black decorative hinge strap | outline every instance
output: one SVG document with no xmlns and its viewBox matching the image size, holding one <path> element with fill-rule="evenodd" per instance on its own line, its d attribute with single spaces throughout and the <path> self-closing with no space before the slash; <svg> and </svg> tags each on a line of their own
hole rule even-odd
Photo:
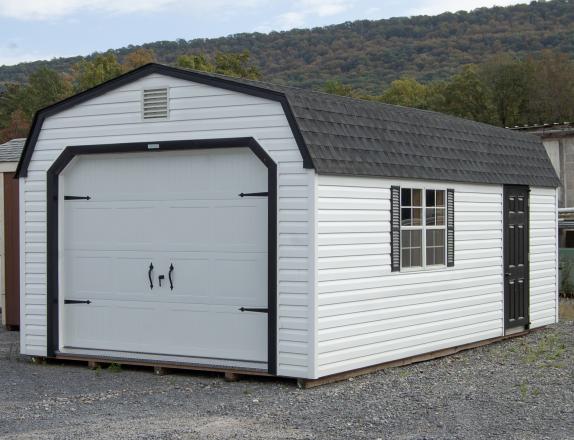
<svg viewBox="0 0 574 440">
<path fill-rule="evenodd" d="M 89 300 L 64 300 L 64 304 L 91 304 L 91 301 Z"/>
<path fill-rule="evenodd" d="M 239 310 L 242 312 L 251 312 L 264 313 L 268 313 L 268 308 L 249 308 L 241 307 Z"/>
<path fill-rule="evenodd" d="M 66 196 L 68 195 L 64 196 L 64 200 L 89 200 L 92 198 L 89 196 Z"/>
<path fill-rule="evenodd" d="M 238 195 L 241 197 L 268 197 L 270 193 L 266 192 L 262 192 L 248 193 L 243 193 L 243 192 Z"/>
</svg>

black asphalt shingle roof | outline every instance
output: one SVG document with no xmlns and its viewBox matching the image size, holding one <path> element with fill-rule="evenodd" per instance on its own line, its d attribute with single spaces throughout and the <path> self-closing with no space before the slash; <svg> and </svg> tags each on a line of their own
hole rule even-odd
<svg viewBox="0 0 574 440">
<path fill-rule="evenodd" d="M 208 74 L 213 77 L 229 79 L 283 94 L 287 99 L 316 171 L 320 174 L 391 177 L 479 183 L 535 185 L 557 187 L 560 182 L 539 137 L 440 113 L 333 95 L 256 81 L 232 78 L 220 75 Z"/>
<path fill-rule="evenodd" d="M 0 162 L 19 162 L 24 146 L 26 139 L 24 138 L 17 138 L 9 141 L 0 145 Z"/>
<path fill-rule="evenodd" d="M 434 112 L 332 95 L 289 87 L 153 64 L 149 64 L 122 76 L 40 111 L 35 118 L 18 172 L 25 174 L 43 119 L 50 115 L 152 73 L 157 73 L 269 98 L 282 103 L 293 130 L 306 167 L 312 167 L 320 174 L 405 178 L 478 183 L 535 185 L 555 187 L 561 184 L 540 139 L 535 136 Z"/>
</svg>

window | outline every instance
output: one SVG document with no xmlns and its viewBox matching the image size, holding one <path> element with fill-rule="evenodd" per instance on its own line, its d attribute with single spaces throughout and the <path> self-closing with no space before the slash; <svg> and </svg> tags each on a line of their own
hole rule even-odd
<svg viewBox="0 0 574 440">
<path fill-rule="evenodd" d="M 444 266 L 446 262 L 446 191 L 441 189 L 400 188 L 400 255 L 402 268 L 411 268 L 431 266 Z"/>
</svg>

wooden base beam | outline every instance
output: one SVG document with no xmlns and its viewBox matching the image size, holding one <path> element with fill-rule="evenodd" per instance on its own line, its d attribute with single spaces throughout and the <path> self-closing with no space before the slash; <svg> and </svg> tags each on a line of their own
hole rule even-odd
<svg viewBox="0 0 574 440">
<path fill-rule="evenodd" d="M 409 365 L 455 354 L 459 352 L 476 348 L 511 338 L 520 337 L 528 334 L 531 330 L 518 332 L 498 337 L 476 342 L 419 355 L 397 360 L 379 364 L 372 366 L 327 376 L 317 379 L 298 379 L 297 384 L 299 388 L 307 389 L 317 387 L 323 385 L 346 380 L 356 377 L 377 372 L 389 368 Z"/>
<path fill-rule="evenodd" d="M 101 368 L 101 364 L 98 362 L 91 360 L 90 359 L 87 363 L 89 369 L 91 370 L 95 370 L 99 368 Z"/>
<path fill-rule="evenodd" d="M 169 374 L 169 372 L 167 368 L 159 366 L 155 366 L 157 367 L 154 367 L 154 374 L 158 376 L 163 376 Z"/>
<path fill-rule="evenodd" d="M 232 368 L 218 367 L 212 367 L 200 365 L 173 363 L 129 359 L 107 358 L 95 356 L 58 353 L 53 359 L 62 360 L 86 362 L 100 365 L 103 364 L 112 364 L 127 365 L 143 367 L 150 367 L 154 369 L 154 373 L 160 375 L 166 374 L 171 370 L 182 370 L 221 373 L 225 375 L 234 374 L 238 377 L 241 376 L 263 376 L 268 377 L 273 376 L 268 373 L 263 371 Z"/>
<path fill-rule="evenodd" d="M 225 372 L 224 375 L 224 380 L 227 382 L 235 382 L 239 381 L 240 377 L 240 375 L 236 373 L 232 372 Z"/>
</svg>

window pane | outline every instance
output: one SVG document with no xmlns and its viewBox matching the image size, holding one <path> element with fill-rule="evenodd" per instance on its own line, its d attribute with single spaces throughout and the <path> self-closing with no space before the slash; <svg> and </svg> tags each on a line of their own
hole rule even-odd
<svg viewBox="0 0 574 440">
<path fill-rule="evenodd" d="M 421 247 L 422 243 L 422 231 L 420 230 L 412 230 L 411 233 L 411 247 Z"/>
<path fill-rule="evenodd" d="M 431 207 L 435 206 L 435 191 L 433 190 L 426 190 L 426 205 L 427 207 Z"/>
<path fill-rule="evenodd" d="M 411 189 L 409 188 L 402 188 L 401 191 L 401 205 L 406 206 L 411 206 Z"/>
<path fill-rule="evenodd" d="M 435 263 L 433 264 L 440 265 L 444 265 L 445 263 L 445 252 L 444 247 L 436 247 L 435 250 Z"/>
<path fill-rule="evenodd" d="M 445 223 L 445 208 L 436 208 L 436 225 L 444 225 Z"/>
<path fill-rule="evenodd" d="M 418 267 L 422 266 L 422 248 L 411 248 L 411 267 Z"/>
<path fill-rule="evenodd" d="M 435 245 L 435 239 L 434 230 L 427 230 L 426 233 L 426 246 L 427 248 L 432 247 Z"/>
<path fill-rule="evenodd" d="M 434 231 L 435 235 L 435 245 L 444 247 L 445 243 L 445 231 L 443 230 L 436 230 Z"/>
<path fill-rule="evenodd" d="M 431 247 L 427 247 L 426 252 L 426 263 L 428 266 L 436 264 L 435 262 L 434 255 L 435 254 L 434 251 L 435 248 Z"/>
<path fill-rule="evenodd" d="M 412 225 L 415 226 L 421 226 L 422 224 L 422 208 L 413 208 L 412 211 L 412 218 L 413 216 Z"/>
<path fill-rule="evenodd" d="M 436 206 L 440 206 L 444 207 L 445 205 L 445 191 L 443 190 L 437 190 L 436 193 Z"/>
<path fill-rule="evenodd" d="M 426 211 L 426 225 L 428 225 L 432 226 L 436 224 L 436 208 L 427 208 Z"/>
<path fill-rule="evenodd" d="M 426 263 L 428 266 L 435 265 L 445 265 L 445 233 L 444 229 L 439 229 L 435 230 L 426 230 L 426 256 L 427 260 Z"/>
<path fill-rule="evenodd" d="M 401 248 L 407 248 L 411 246 L 410 233 L 412 231 L 408 230 L 405 230 L 401 231 Z"/>
<path fill-rule="evenodd" d="M 422 206 L 422 190 L 420 189 L 413 189 L 412 192 L 412 206 Z"/>
<path fill-rule="evenodd" d="M 412 224 L 411 219 L 411 208 L 402 208 L 401 211 L 401 225 L 405 226 L 409 226 Z"/>
<path fill-rule="evenodd" d="M 402 267 L 410 267 L 410 248 L 406 248 L 408 249 L 402 249 L 401 254 L 402 252 L 402 262 L 401 260 Z"/>
</svg>

